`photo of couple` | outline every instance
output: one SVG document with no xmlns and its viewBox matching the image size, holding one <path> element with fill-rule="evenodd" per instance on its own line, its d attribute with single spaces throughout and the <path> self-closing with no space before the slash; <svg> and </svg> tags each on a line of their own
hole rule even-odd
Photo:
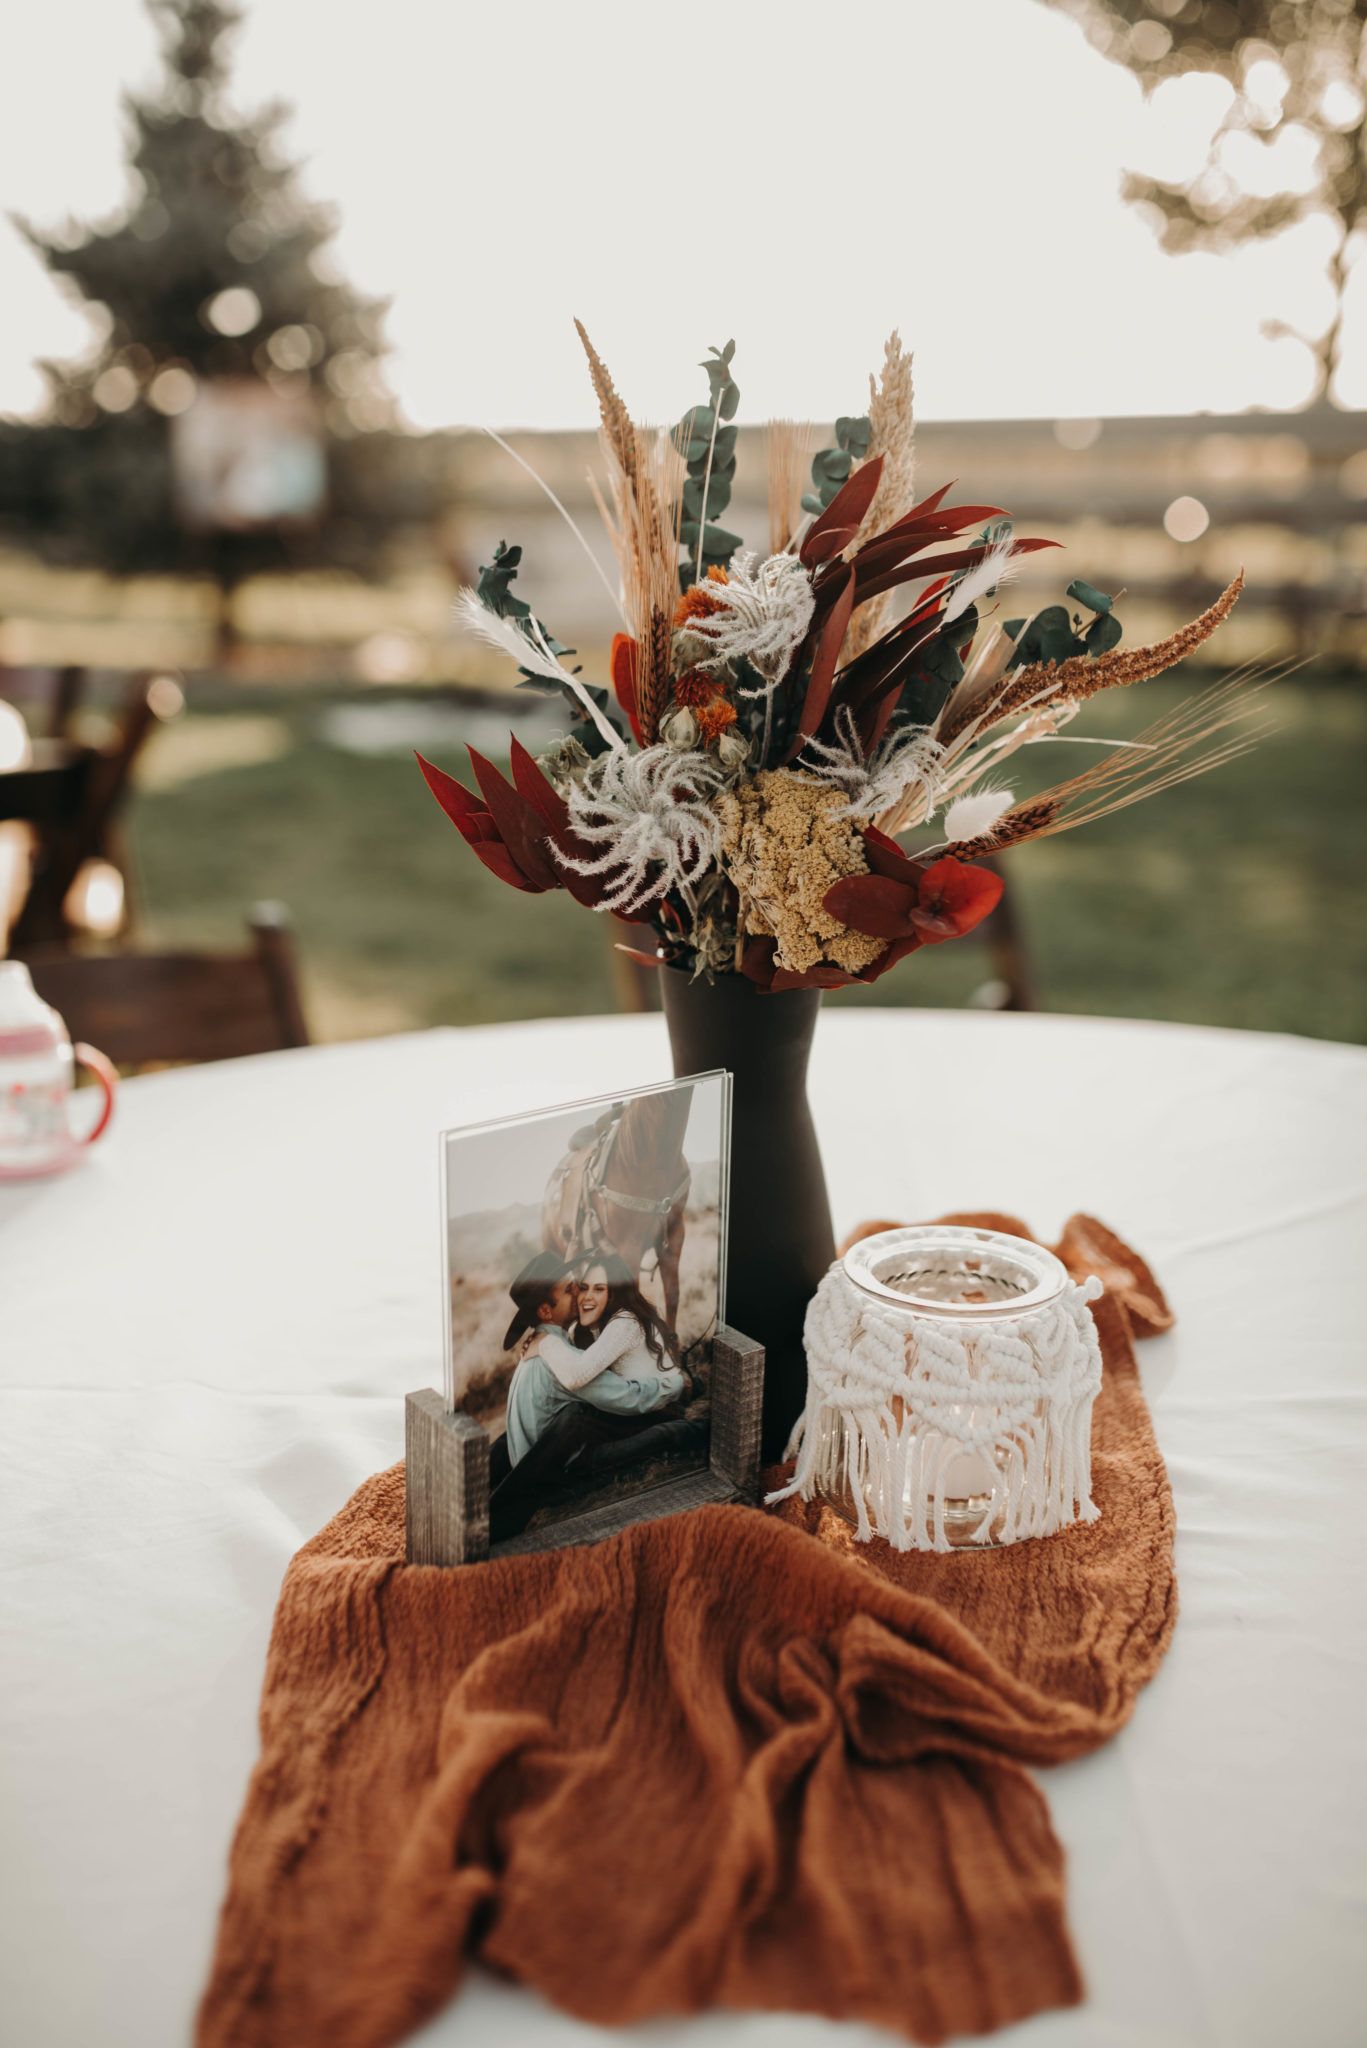
<svg viewBox="0 0 1367 2048">
<path fill-rule="evenodd" d="M 729 1120 L 729 1077 L 720 1074 L 445 1135 L 443 1142 L 448 1282 L 448 1402 L 479 1420 L 490 1437 L 490 1540 L 498 1542 L 707 1466 L 709 1452 L 708 1343 L 722 1315 L 725 1167 Z"/>
<path fill-rule="evenodd" d="M 507 1396 L 505 1433 L 492 1450 L 490 1472 L 491 1542 L 519 1532 L 555 1489 L 593 1483 L 671 1453 L 706 1462 L 706 1418 L 689 1415 L 687 1405 L 703 1388 L 680 1361 L 679 1339 L 650 1305 L 620 1256 L 594 1258 L 577 1271 L 552 1253 L 540 1253 L 523 1268 L 510 1290 L 516 1309 L 504 1343 L 518 1358 Z"/>
</svg>

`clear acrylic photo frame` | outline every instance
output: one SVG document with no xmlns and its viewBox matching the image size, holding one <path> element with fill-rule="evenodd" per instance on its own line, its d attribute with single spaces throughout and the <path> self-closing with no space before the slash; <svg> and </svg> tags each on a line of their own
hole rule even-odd
<svg viewBox="0 0 1367 2048">
<path fill-rule="evenodd" d="M 458 1181 L 461 1142 L 488 1144 L 500 1132 L 525 1135 L 558 1119 L 583 1126 L 616 1107 L 686 1089 L 694 1091 L 682 1155 L 689 1164 L 714 1156 L 692 1137 L 700 1090 L 707 1089 L 709 1107 L 698 1123 L 709 1144 L 715 1132 L 718 1173 L 718 1229 L 716 1301 L 709 1334 L 725 1325 L 729 1220 L 732 1105 L 732 1076 L 728 1070 L 717 1069 L 649 1085 L 566 1102 L 541 1109 L 453 1128 L 439 1133 L 440 1265 L 442 1280 L 443 1396 L 448 1412 L 456 1412 L 460 1405 L 454 1385 L 455 1326 L 451 1245 L 452 1202 Z M 461 1190 L 466 1199 L 478 1191 L 467 1186 Z"/>
</svg>

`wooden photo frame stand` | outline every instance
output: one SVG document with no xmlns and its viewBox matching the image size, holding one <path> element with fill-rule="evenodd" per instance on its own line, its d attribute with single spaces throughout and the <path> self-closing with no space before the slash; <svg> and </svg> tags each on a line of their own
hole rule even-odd
<svg viewBox="0 0 1367 2048">
<path fill-rule="evenodd" d="M 763 1347 L 723 1324 L 710 1342 L 710 1466 L 490 1546 L 489 1519 L 489 1435 L 473 1418 L 447 1409 L 443 1395 L 429 1388 L 408 1394 L 405 1405 L 406 1491 L 406 1552 L 409 1563 L 453 1566 L 522 1553 L 597 1542 L 643 1520 L 655 1519 L 711 1503 L 755 1503 L 758 1495 L 764 1363 Z"/>
</svg>

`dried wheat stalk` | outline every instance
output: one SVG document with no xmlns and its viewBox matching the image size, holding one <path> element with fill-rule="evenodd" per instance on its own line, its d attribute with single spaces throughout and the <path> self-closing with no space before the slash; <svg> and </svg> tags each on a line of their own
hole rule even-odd
<svg viewBox="0 0 1367 2048">
<path fill-rule="evenodd" d="M 580 322 L 574 322 L 587 356 L 601 417 L 600 440 L 607 464 L 610 511 L 595 488 L 598 504 L 618 558 L 624 609 L 637 649 L 637 713 L 645 745 L 653 743 L 669 697 L 670 625 L 676 594 L 682 460 L 665 434 L 650 434 L 633 423 L 608 371 Z"/>
<path fill-rule="evenodd" d="M 800 500 L 805 484 L 813 432 L 811 421 L 799 423 L 789 419 L 774 419 L 769 422 L 766 439 L 768 483 L 769 543 L 771 554 L 778 554 L 787 549 L 802 519 Z"/>
<path fill-rule="evenodd" d="M 589 363 L 591 379 L 599 403 L 603 437 L 609 451 L 633 487 L 636 480 L 636 432 L 629 414 L 614 385 L 611 376 L 580 321 L 574 323 Z"/>
<path fill-rule="evenodd" d="M 1250 686 L 1245 673 L 1240 672 L 1184 703 L 1140 733 L 1134 741 L 1111 752 L 1095 765 L 1041 793 L 1031 802 L 1054 806 L 1054 816 L 1021 838 L 1049 836 L 1085 824 L 1193 778 L 1246 753 L 1273 729 L 1268 718 L 1249 718 L 1249 707 L 1267 687 L 1268 676 Z M 1015 813 L 998 822 L 998 831 Z"/>
</svg>

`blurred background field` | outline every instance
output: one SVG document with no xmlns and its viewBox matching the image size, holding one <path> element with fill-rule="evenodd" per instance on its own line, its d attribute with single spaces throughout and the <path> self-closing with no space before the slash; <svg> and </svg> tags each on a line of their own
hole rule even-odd
<svg viewBox="0 0 1367 2048">
<path fill-rule="evenodd" d="M 414 743 L 455 767 L 463 736 L 496 757 L 510 720 L 494 705 L 342 689 L 272 690 L 225 684 L 196 691 L 185 715 L 156 738 L 132 813 L 132 837 L 153 940 L 236 942 L 244 904 L 273 893 L 289 902 L 302 940 L 310 1014 L 320 1036 L 349 1037 L 448 1023 L 601 1011 L 615 1007 L 608 934 L 562 894 L 517 900 L 471 859 L 423 791 L 409 749 Z M 1367 1040 L 1367 693 L 1350 679 L 1295 677 L 1270 693 L 1278 736 L 1215 775 L 1006 862 L 1045 1009 L 1174 1019 Z M 826 1000 L 957 1006 L 971 998 L 989 972 L 978 944 L 970 941 L 919 953 L 867 991 L 837 993 Z M 1087 730 L 1127 737 L 1196 684 L 1159 681 L 1093 706 Z"/>
</svg>

